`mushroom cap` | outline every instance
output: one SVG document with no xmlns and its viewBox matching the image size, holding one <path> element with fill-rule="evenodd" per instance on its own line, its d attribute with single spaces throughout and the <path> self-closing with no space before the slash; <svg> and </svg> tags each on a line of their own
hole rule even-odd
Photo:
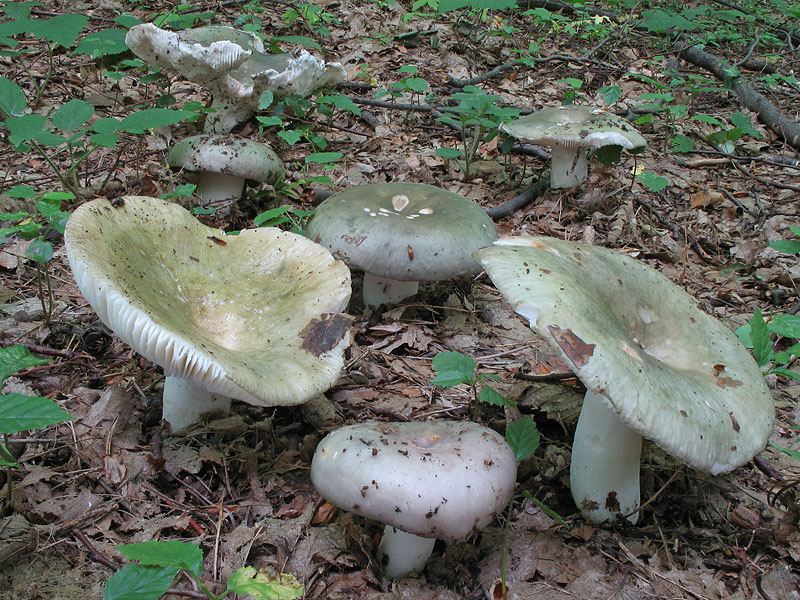
<svg viewBox="0 0 800 600">
<path fill-rule="evenodd" d="M 764 448 L 773 429 L 774 403 L 758 366 L 746 348 L 727 327 L 697 307 L 696 300 L 657 271 L 625 255 L 609 249 L 544 237 L 507 237 L 475 253 L 494 283 L 515 311 L 529 319 L 531 328 L 550 342 L 589 390 L 606 396 L 623 423 L 696 469 L 715 474 L 727 472 L 745 463 Z"/>
<path fill-rule="evenodd" d="M 463 540 L 484 527 L 506 506 L 513 492 L 517 467 L 515 454 L 501 436 L 492 430 L 472 422 L 434 422 L 382 423 L 372 422 L 346 426 L 332 432 L 319 443 L 312 461 L 311 479 L 318 492 L 336 506 L 422 537 L 434 537 L 451 542 Z"/>
<path fill-rule="evenodd" d="M 346 307 L 351 291 L 349 270 L 325 249 L 303 237 L 273 228 L 246 230 L 233 237 L 201 224 L 182 207 L 154 198 L 131 196 L 112 202 L 100 198 L 76 208 L 65 229 L 65 242 L 69 262 L 79 288 L 103 322 L 135 350 L 164 368 L 166 375 L 186 378 L 206 390 L 263 406 L 299 404 L 331 387 L 338 379 L 343 363 L 343 351 L 349 344 L 349 318 L 338 314 Z"/>
<path fill-rule="evenodd" d="M 648 145 L 644 139 L 627 120 L 607 111 L 587 106 L 570 105 L 544 109 L 527 115 L 509 123 L 499 125 L 502 131 L 525 142 L 544 145 L 563 145 L 569 147 L 600 147 L 608 145 L 617 145 L 629 150 L 640 151 Z"/>
<path fill-rule="evenodd" d="M 402 281 L 438 281 L 481 270 L 473 256 L 472 252 L 493 242 L 498 237 L 494 223 L 482 208 L 464 196 L 434 186 L 423 184 L 395 182 L 355 186 L 333 195 L 320 204 L 307 225 L 306 235 L 342 256 L 346 262 L 376 276 Z"/>
<path fill-rule="evenodd" d="M 264 143 L 233 135 L 211 135 L 207 134 L 189 137 L 175 144 L 166 157 L 171 168 L 184 170 L 190 172 L 207 172 L 242 177 L 262 183 L 273 184 L 282 178 L 285 170 L 282 162 L 272 149 Z"/>
<path fill-rule="evenodd" d="M 263 53 L 264 51 L 264 46 L 260 37 L 252 32 L 236 29 L 232 27 L 219 25 L 210 25 L 183 30 L 178 34 L 181 40 L 187 43 L 196 44 L 207 47 L 216 42 L 224 41 L 231 42 L 238 45 L 243 49 Z"/>
</svg>

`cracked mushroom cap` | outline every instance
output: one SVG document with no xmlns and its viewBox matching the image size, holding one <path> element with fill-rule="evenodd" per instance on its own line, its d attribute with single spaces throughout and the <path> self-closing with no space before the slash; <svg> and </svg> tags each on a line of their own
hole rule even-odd
<svg viewBox="0 0 800 600">
<path fill-rule="evenodd" d="M 515 485 L 517 464 L 514 452 L 497 432 L 472 422 L 434 422 L 382 423 L 370 422 L 343 427 L 329 434 L 319 443 L 312 461 L 311 478 L 317 491 L 336 506 L 422 537 L 437 538 L 450 542 L 463 540 L 489 524 L 508 503 Z"/>
<path fill-rule="evenodd" d="M 434 186 L 423 184 L 395 182 L 355 186 L 333 195 L 320 204 L 307 226 L 306 235 L 342 256 L 348 263 L 376 276 L 402 281 L 438 281 L 481 270 L 480 266 L 472 256 L 472 252 L 493 242 L 498 237 L 494 223 L 482 208 L 464 196 Z"/>
<path fill-rule="evenodd" d="M 529 319 L 531 328 L 552 344 L 589 390 L 606 396 L 622 422 L 694 468 L 717 475 L 743 465 L 764 448 L 773 428 L 774 404 L 760 370 L 747 349 L 727 327 L 697 307 L 697 300 L 653 269 L 618 252 L 609 249 L 544 237 L 505 237 L 475 253 L 494 283 L 516 312 Z"/>
<path fill-rule="evenodd" d="M 351 292 L 349 270 L 325 249 L 303 237 L 273 228 L 242 231 L 238 236 L 226 236 L 222 231 L 204 226 L 180 206 L 154 198 L 131 196 L 111 202 L 100 198 L 75 209 L 64 232 L 67 255 L 78 286 L 102 321 L 135 350 L 164 368 L 166 375 L 186 378 L 206 390 L 262 406 L 299 404 L 329 388 L 338 379 L 343 363 L 343 351 L 349 344 L 349 318 L 338 314 L 346 307 Z"/>
<path fill-rule="evenodd" d="M 648 145 L 644 139 L 627 120 L 607 111 L 587 106 L 570 105 L 544 109 L 530 114 L 511 122 L 499 125 L 501 130 L 516 138 L 529 143 L 544 145 L 563 145 L 571 148 L 588 147 L 600 147 L 608 145 L 618 145 L 630 151 L 641 151 Z"/>
<path fill-rule="evenodd" d="M 169 166 L 174 169 L 182 169 L 188 172 L 203 172 L 225 174 L 272 185 L 282 178 L 285 170 L 282 162 L 275 153 L 267 144 L 233 135 L 210 135 L 206 134 L 189 137 L 175 144 L 166 157 Z"/>
</svg>

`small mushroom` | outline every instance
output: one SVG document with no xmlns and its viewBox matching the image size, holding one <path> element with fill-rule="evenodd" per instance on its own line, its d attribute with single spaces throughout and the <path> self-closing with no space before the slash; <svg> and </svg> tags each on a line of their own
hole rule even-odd
<svg viewBox="0 0 800 600">
<path fill-rule="evenodd" d="M 377 423 L 369 422 L 347 426 L 332 432 L 319 443 L 312 461 L 311 480 L 321 496 L 340 508 L 386 524 L 379 551 L 383 558 L 385 576 L 396 578 L 423 568 L 437 539 L 453 542 L 463 541 L 490 523 L 507 504 L 514 489 L 517 465 L 514 453 L 502 437 L 492 430 L 472 422 Z"/>
<path fill-rule="evenodd" d="M 126 44 L 136 55 L 149 64 L 175 73 L 210 90 L 212 95 L 212 107 L 216 110 L 206 119 L 205 131 L 211 133 L 228 133 L 238 124 L 250 118 L 258 109 L 258 103 L 264 91 L 271 90 L 277 99 L 294 94 L 306 96 L 317 89 L 343 80 L 346 74 L 339 63 L 326 63 L 303 50 L 297 57 L 290 54 L 263 54 L 263 44 L 256 36 L 225 27 L 214 26 L 191 29 L 178 33 L 162 30 L 149 22 L 131 27 L 126 36 Z"/>
<path fill-rule="evenodd" d="M 67 255 L 78 287 L 103 322 L 136 351 L 164 368 L 167 379 L 164 388 L 164 417 L 175 431 L 195 422 L 201 413 L 217 408 L 227 409 L 231 397 L 259 406 L 300 404 L 334 385 L 343 366 L 343 351 L 349 344 L 349 318 L 339 314 L 346 307 L 350 294 L 349 269 L 322 247 L 301 236 L 271 228 L 241 231 L 236 237 L 201 224 L 182 207 L 155 198 L 128 196 L 111 202 L 102 198 L 86 203 L 74 211 L 64 233 Z"/>
<path fill-rule="evenodd" d="M 716 476 L 743 465 L 764 448 L 773 429 L 774 403 L 757 363 L 731 330 L 698 308 L 696 300 L 655 270 L 623 254 L 609 249 L 549 238 L 520 236 L 499 239 L 494 245 L 475 252 L 495 285 L 517 313 L 528 319 L 531 328 L 552 344 L 588 389 L 575 434 L 570 477 L 572 496 L 584 516 L 598 524 L 624 515 L 634 524 L 639 517 L 639 466 L 642 435 L 693 468 Z"/>
<path fill-rule="evenodd" d="M 363 294 L 365 305 L 374 307 L 381 304 L 398 302 L 417 293 L 419 281 L 438 281 L 480 271 L 480 266 L 471 255 L 475 250 L 497 239 L 497 232 L 492 220 L 481 207 L 463 196 L 431 185 L 411 183 L 394 182 L 355 186 L 333 195 L 320 204 L 307 225 L 306 235 L 342 257 L 349 264 L 365 271 Z"/>
<path fill-rule="evenodd" d="M 530 114 L 511 122 L 500 125 L 500 130 L 522 141 L 534 144 L 551 146 L 551 188 L 574 188 L 586 179 L 588 172 L 587 150 L 615 144 L 633 152 L 643 151 L 647 145 L 644 139 L 627 120 L 606 111 L 586 106 L 571 105 L 544 109 Z"/>
<path fill-rule="evenodd" d="M 246 180 L 273 185 L 282 178 L 285 170 L 282 162 L 269 146 L 263 143 L 230 134 L 224 135 L 206 135 L 191 136 L 174 145 L 166 157 L 170 168 L 183 170 L 189 180 L 197 182 L 197 194 L 210 206 L 223 206 L 239 199 Z"/>
</svg>

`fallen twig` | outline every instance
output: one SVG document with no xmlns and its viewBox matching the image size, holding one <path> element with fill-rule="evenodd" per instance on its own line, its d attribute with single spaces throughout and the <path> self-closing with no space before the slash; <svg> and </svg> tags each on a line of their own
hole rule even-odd
<svg viewBox="0 0 800 600">
<path fill-rule="evenodd" d="M 532 203 L 550 184 L 550 173 L 547 169 L 534 184 L 520 194 L 508 201 L 502 204 L 487 210 L 487 214 L 494 220 L 506 217 Z"/>
</svg>

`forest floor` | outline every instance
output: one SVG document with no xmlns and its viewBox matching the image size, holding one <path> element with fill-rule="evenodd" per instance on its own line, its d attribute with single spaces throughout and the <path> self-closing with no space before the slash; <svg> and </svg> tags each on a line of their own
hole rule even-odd
<svg viewBox="0 0 800 600">
<path fill-rule="evenodd" d="M 297 576 L 308 599 L 405 598 L 417 600 L 497 598 L 503 551 L 510 598 L 565 599 L 800 599 L 797 461 L 769 446 L 756 461 L 716 478 L 695 472 L 648 443 L 642 457 L 642 516 L 637 526 L 597 528 L 580 519 L 569 493 L 570 445 L 584 390 L 576 380 L 529 382 L 515 375 L 565 372 L 567 366 L 504 302 L 485 275 L 423 286 L 418 297 L 375 315 L 363 308 L 357 272 L 350 312 L 356 317 L 346 370 L 323 404 L 265 410 L 234 401 L 232 413 L 172 436 L 160 420 L 161 370 L 106 333 L 72 279 L 61 239 L 54 235 L 55 254 L 49 266 L 55 300 L 52 319 L 43 318 L 34 263 L 25 257 L 26 241 L 11 237 L 0 246 L 0 343 L 26 345 L 53 363 L 27 369 L 5 383 L 56 400 L 75 420 L 18 435 L 11 501 L 3 488 L 0 524 L 0 597 L 5 600 L 100 599 L 105 581 L 127 561 L 114 547 L 152 539 L 196 541 L 205 550 L 204 579 L 214 591 L 241 565 L 270 566 Z M 362 115 L 337 110 L 333 120 L 312 112 L 315 128 L 343 158 L 324 171 L 317 163 L 304 168 L 303 157 L 319 150 L 303 140 L 292 146 L 251 120 L 237 131 L 269 140 L 288 166 L 287 181 L 328 174 L 332 190 L 387 180 L 440 185 L 491 209 L 520 194 L 549 166 L 546 158 L 500 154 L 500 137 L 480 143 L 468 178 L 456 160 L 439 157 L 435 149 L 460 145 L 456 132 L 433 117 L 424 96 L 444 107 L 460 89 L 452 82 L 479 76 L 522 55 L 538 58 L 532 66 L 518 65 L 477 84 L 506 106 L 535 110 L 569 101 L 606 108 L 603 88 L 618 88 L 619 97 L 608 109 L 634 119 L 648 143 L 647 152 L 606 168 L 596 162 L 587 181 L 574 191 L 545 189 L 532 203 L 496 221 L 500 234 L 545 235 L 615 248 L 654 267 L 695 297 L 700 307 L 734 329 L 748 322 L 758 307 L 765 314 L 794 313 L 800 305 L 798 258 L 771 249 L 766 242 L 793 237 L 787 227 L 800 221 L 798 143 L 768 127 L 710 72 L 683 59 L 675 37 L 631 27 L 641 14 L 618 7 L 627 26 L 600 14 L 578 15 L 570 5 L 532 3 L 534 14 L 519 10 L 411 16 L 410 2 L 335 0 L 316 2 L 321 11 L 290 22 L 285 2 L 263 2 L 256 13 L 266 35 L 314 36 L 325 58 L 342 62 L 350 82 L 338 90 L 357 101 L 410 76 L 426 80 L 427 92 L 379 99 L 418 107 L 361 106 Z M 395 582 L 382 580 L 374 557 L 380 525 L 341 511 L 329 516 L 309 479 L 310 458 L 325 432 L 351 422 L 470 418 L 469 389 L 433 387 L 432 355 L 454 349 L 474 357 L 482 370 L 500 376 L 496 388 L 534 418 L 543 436 L 539 450 L 519 465 L 518 485 L 563 518 L 563 524 L 520 496 L 500 519 L 465 544 L 438 544 L 423 574 Z M 98 150 L 81 166 L 79 198 L 62 206 L 66 210 L 97 196 L 164 195 L 182 181 L 165 166 L 165 152 L 174 141 L 199 132 L 200 123 L 184 123 L 122 138 L 116 147 Z M 123 116 L 164 94 L 163 81 L 142 81 L 143 72 L 121 66 L 124 78 L 107 76 L 126 54 L 98 60 L 57 47 L 38 111 L 44 115 L 74 98 L 87 99 L 101 116 Z M 760 45 L 703 28 L 685 35 L 707 35 L 706 51 L 739 67 L 745 80 L 792 123 L 800 119 L 800 86 L 790 78 L 760 79 L 769 72 L 789 76 L 800 68 L 795 42 L 783 43 L 764 22 L 755 21 L 763 35 Z M 35 5 L 32 18 L 48 18 L 66 12 L 88 15 L 87 33 L 119 26 L 111 20 L 125 9 L 145 22 L 171 10 L 171 3 L 78 2 Z M 64 190 L 45 159 L 15 152 L 5 136 L 0 152 L 5 189 L 21 183 L 41 192 Z M 773 442 L 797 450 L 799 382 L 769 374 L 777 412 Z M 22 35 L 23 58 L 0 57 L 0 73 L 34 95 L 28 81 L 44 82 L 49 60 L 39 40 Z M 227 230 L 251 227 L 256 213 L 283 204 L 313 209 L 314 190 L 308 187 L 300 200 L 268 193 L 255 196 L 225 217 L 201 217 Z M 211 2 L 181 14 L 203 16 L 196 24 L 234 24 L 245 11 L 235 2 Z M 204 90 L 173 75 L 168 90 L 179 104 L 210 99 Z M 753 127 L 719 147 L 708 136 L 734 127 L 736 112 L 750 119 Z M 479 419 L 499 431 L 519 413 L 485 406 Z M 173 584 L 184 597 L 200 597 L 187 578 Z M 0 213 L 19 209 L 19 200 L 0 195 Z M 59 169 L 69 165 L 67 153 L 54 150 L 49 158 Z M 712 2 L 706 19 L 730 6 Z"/>
</svg>

